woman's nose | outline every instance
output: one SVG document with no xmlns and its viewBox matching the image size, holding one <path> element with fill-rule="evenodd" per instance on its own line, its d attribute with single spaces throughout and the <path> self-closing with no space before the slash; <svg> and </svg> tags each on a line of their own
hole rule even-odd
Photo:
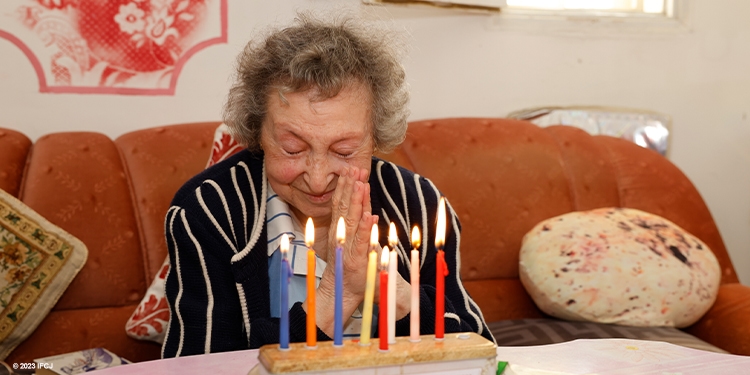
<svg viewBox="0 0 750 375">
<path fill-rule="evenodd" d="M 305 179 L 310 189 L 312 194 L 322 194 L 328 191 L 328 188 L 335 176 L 334 170 L 325 158 L 315 158 L 308 164 L 308 171 L 305 175 Z"/>
</svg>

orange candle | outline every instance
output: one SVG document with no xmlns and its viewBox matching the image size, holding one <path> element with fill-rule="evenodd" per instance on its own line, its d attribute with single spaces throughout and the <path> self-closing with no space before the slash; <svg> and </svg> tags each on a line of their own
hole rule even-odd
<svg viewBox="0 0 750 375">
<path fill-rule="evenodd" d="M 306 344 L 308 348 L 312 348 L 316 347 L 317 340 L 316 309 L 316 256 L 313 249 L 314 239 L 314 226 L 311 218 L 307 218 L 305 240 L 308 249 L 307 254 L 307 274 L 306 278 L 307 286 L 307 301 L 306 336 Z"/>
<path fill-rule="evenodd" d="M 448 270 L 443 251 L 444 247 L 446 231 L 446 214 L 445 201 L 442 196 L 439 202 L 436 231 L 436 237 L 435 244 L 437 249 L 436 264 L 436 287 L 435 316 L 435 340 L 444 340 L 444 308 L 445 290 L 444 279 L 448 274 Z"/>
<path fill-rule="evenodd" d="M 382 249 L 381 258 L 380 285 L 379 317 L 378 319 L 379 333 L 379 351 L 388 351 L 388 321 L 387 317 L 388 297 L 388 265 L 390 256 L 388 247 L 386 246 Z"/>
</svg>

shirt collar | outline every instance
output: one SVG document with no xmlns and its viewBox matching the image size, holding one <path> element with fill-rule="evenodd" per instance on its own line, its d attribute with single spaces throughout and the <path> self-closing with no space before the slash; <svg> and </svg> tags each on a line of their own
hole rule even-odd
<svg viewBox="0 0 750 375">
<path fill-rule="evenodd" d="M 267 253 L 269 257 L 280 249 L 280 244 L 281 236 L 285 233 L 289 235 L 290 243 L 290 248 L 287 254 L 290 264 L 295 275 L 307 275 L 307 250 L 301 225 L 297 219 L 293 217 L 287 203 L 276 194 L 268 182 L 267 187 L 268 195 L 266 207 L 266 217 L 268 237 L 268 244 Z M 321 278 L 326 265 L 326 262 L 316 256 L 316 277 Z"/>
</svg>

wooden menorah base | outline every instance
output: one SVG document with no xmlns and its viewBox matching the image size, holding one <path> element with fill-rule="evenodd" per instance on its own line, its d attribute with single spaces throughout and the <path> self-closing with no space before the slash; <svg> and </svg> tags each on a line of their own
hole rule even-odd
<svg viewBox="0 0 750 375">
<path fill-rule="evenodd" d="M 374 374 L 414 374 L 429 373 L 452 374 L 495 374 L 497 367 L 495 344 L 474 332 L 445 334 L 444 340 L 435 340 L 433 335 L 422 335 L 420 342 L 411 342 L 408 337 L 397 337 L 395 344 L 390 344 L 387 352 L 379 351 L 379 339 L 372 339 L 369 346 L 361 346 L 358 340 L 345 340 L 342 347 L 334 347 L 332 341 L 318 342 L 316 349 L 308 349 L 305 343 L 292 343 L 287 351 L 280 350 L 278 344 L 268 345 L 261 347 L 258 355 L 259 363 L 249 374 L 291 374 L 295 373 L 316 374 L 338 374 L 351 373 L 356 369 L 357 375 Z"/>
</svg>

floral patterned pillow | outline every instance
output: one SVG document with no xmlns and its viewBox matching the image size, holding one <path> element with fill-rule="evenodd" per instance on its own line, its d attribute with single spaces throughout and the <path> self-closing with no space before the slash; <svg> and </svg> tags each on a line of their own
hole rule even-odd
<svg viewBox="0 0 750 375">
<path fill-rule="evenodd" d="M 170 315 L 168 303 L 165 294 L 165 281 L 170 265 L 168 256 L 167 256 L 141 302 L 137 307 L 126 324 L 126 332 L 131 338 L 153 341 L 159 343 L 163 342 Z M 233 138 L 230 134 L 226 124 L 222 124 L 215 130 L 212 151 L 206 166 L 207 168 L 233 155 L 243 149 Z"/>
<path fill-rule="evenodd" d="M 87 247 L 79 240 L 51 223 L 5 191 L 0 190 L 0 306 L 2 310 L 0 314 L 0 360 L 5 359 L 9 353 L 32 333 L 46 316 L 84 265 L 88 255 Z"/>
<path fill-rule="evenodd" d="M 525 235 L 520 253 L 519 275 L 524 286 L 540 309 L 548 314 L 562 319 L 636 326 L 661 326 L 686 327 L 698 320 L 711 306 L 716 298 L 721 276 L 718 261 L 706 244 L 667 219 L 638 210 L 626 208 L 603 208 L 585 212 L 573 212 L 543 221 Z"/>
</svg>

